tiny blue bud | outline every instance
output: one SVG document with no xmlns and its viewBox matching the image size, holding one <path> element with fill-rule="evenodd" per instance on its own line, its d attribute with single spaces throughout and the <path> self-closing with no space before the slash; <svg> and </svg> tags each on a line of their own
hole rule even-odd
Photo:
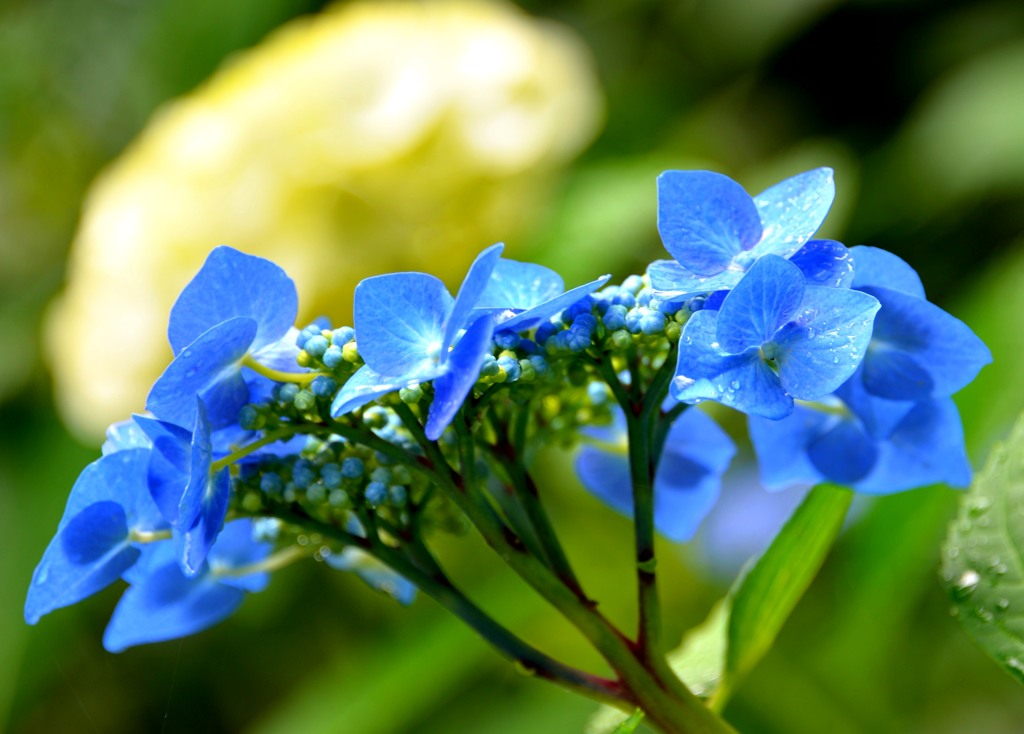
<svg viewBox="0 0 1024 734">
<path fill-rule="evenodd" d="M 704 309 L 706 301 L 706 297 L 702 296 L 695 296 L 686 303 L 686 306 L 689 312 L 695 313 Z"/>
<path fill-rule="evenodd" d="M 246 405 L 240 410 L 238 419 L 239 425 L 243 430 L 252 431 L 265 427 L 265 417 L 252 405 Z"/>
<path fill-rule="evenodd" d="M 322 356 L 328 348 L 329 344 L 328 340 L 321 334 L 317 334 L 307 339 L 304 346 L 305 351 L 312 356 L 318 358 Z"/>
<path fill-rule="evenodd" d="M 340 489 L 333 489 L 328 496 L 328 501 L 331 506 L 341 508 L 347 508 L 350 504 L 350 499 L 347 493 Z"/>
<path fill-rule="evenodd" d="M 364 410 L 363 417 L 364 423 L 370 428 L 375 429 L 384 428 L 388 422 L 388 414 L 387 410 L 379 406 L 371 406 Z"/>
<path fill-rule="evenodd" d="M 269 495 L 279 495 L 283 490 L 284 486 L 284 482 L 278 474 L 274 473 L 264 473 L 260 479 L 260 490 Z"/>
<path fill-rule="evenodd" d="M 346 457 L 342 463 L 341 472 L 342 476 L 347 479 L 357 479 L 363 476 L 364 468 L 363 460 L 357 457 Z"/>
<path fill-rule="evenodd" d="M 515 331 L 507 330 L 503 330 L 495 333 L 492 340 L 499 349 L 514 349 L 520 345 L 521 337 Z"/>
<path fill-rule="evenodd" d="M 337 384 L 335 380 L 322 374 L 314 379 L 310 387 L 313 394 L 318 397 L 323 398 L 331 397 L 337 389 Z"/>
<path fill-rule="evenodd" d="M 325 486 L 332 489 L 340 486 L 343 478 L 341 467 L 337 464 L 332 462 L 322 466 L 320 472 L 322 480 Z"/>
<path fill-rule="evenodd" d="M 324 353 L 322 360 L 323 364 L 330 369 L 335 369 L 344 361 L 342 349 L 335 345 L 331 345 Z"/>
<path fill-rule="evenodd" d="M 307 490 L 306 497 L 310 502 L 319 503 L 327 499 L 327 489 L 321 484 L 312 484 Z"/>
<path fill-rule="evenodd" d="M 391 471 L 385 467 L 377 467 L 371 472 L 370 476 L 371 482 L 388 483 L 391 479 Z"/>
<path fill-rule="evenodd" d="M 658 311 L 648 309 L 640 318 L 639 325 L 642 332 L 648 335 L 656 335 L 664 332 L 666 321 L 665 313 Z"/>
<path fill-rule="evenodd" d="M 293 400 L 293 403 L 296 409 L 304 412 L 314 409 L 316 405 L 316 397 L 310 390 L 302 389 L 297 392 Z"/>
<path fill-rule="evenodd" d="M 647 288 L 642 288 L 636 296 L 638 306 L 649 307 L 654 292 Z"/>
<path fill-rule="evenodd" d="M 481 377 L 497 377 L 500 373 L 501 369 L 493 355 L 486 355 L 483 364 L 481 365 L 480 374 Z"/>
<path fill-rule="evenodd" d="M 572 328 L 562 333 L 566 334 L 565 340 L 565 344 L 570 351 L 578 352 L 586 349 L 591 346 L 592 340 L 591 330 L 586 328 L 578 328 L 574 325 Z"/>
<path fill-rule="evenodd" d="M 299 393 L 300 389 L 298 385 L 293 383 L 282 384 L 278 389 L 278 397 L 281 403 L 293 403 L 297 394 Z"/>
<path fill-rule="evenodd" d="M 333 331 L 331 340 L 332 344 L 340 347 L 354 339 L 356 334 L 354 328 L 347 326 L 343 326 Z"/>
<path fill-rule="evenodd" d="M 392 485 L 389 489 L 389 494 L 391 503 L 397 506 L 405 505 L 407 498 L 407 491 L 404 485 Z"/>
<path fill-rule="evenodd" d="M 521 375 L 521 369 L 518 359 L 507 357 L 502 357 L 497 360 L 497 364 L 505 371 L 506 377 L 506 381 L 511 382 L 517 381 Z"/>
<path fill-rule="evenodd" d="M 364 492 L 364 496 L 368 504 L 372 507 L 376 507 L 387 501 L 388 497 L 388 489 L 387 485 L 379 481 L 373 481 L 368 484 Z"/>
<path fill-rule="evenodd" d="M 605 313 L 602 319 L 605 328 L 611 331 L 626 328 L 626 319 L 627 309 L 624 305 L 616 304 L 609 307 Z"/>
<path fill-rule="evenodd" d="M 641 276 L 633 274 L 627 277 L 623 282 L 621 287 L 625 290 L 635 294 L 645 285 Z"/>
<path fill-rule="evenodd" d="M 562 316 L 562 321 L 567 324 L 572 323 L 579 315 L 586 314 L 591 314 L 593 307 L 593 300 L 589 295 L 564 309 Z"/>
<path fill-rule="evenodd" d="M 559 327 L 549 321 L 543 323 L 537 327 L 534 339 L 538 345 L 545 345 L 548 339 L 554 335 L 559 331 Z"/>
<path fill-rule="evenodd" d="M 538 375 L 546 375 L 550 370 L 548 362 L 545 356 L 538 354 L 529 357 L 529 361 Z"/>
<path fill-rule="evenodd" d="M 292 469 L 292 480 L 296 488 L 301 489 L 305 489 L 316 480 L 316 472 L 313 466 L 308 460 L 302 459 L 296 461 Z"/>
<path fill-rule="evenodd" d="M 587 389 L 588 398 L 596 405 L 604 404 L 607 400 L 608 395 L 608 391 L 607 387 L 604 383 L 595 381 L 588 384 Z"/>
</svg>

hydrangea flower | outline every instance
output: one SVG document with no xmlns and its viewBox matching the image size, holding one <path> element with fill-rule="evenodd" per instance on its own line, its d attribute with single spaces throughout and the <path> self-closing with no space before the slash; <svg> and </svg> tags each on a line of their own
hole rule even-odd
<svg viewBox="0 0 1024 734">
<path fill-rule="evenodd" d="M 863 378 L 865 389 L 873 395 L 891 400 L 918 401 L 949 396 L 971 382 L 983 366 L 992 360 L 990 351 L 966 324 L 926 300 L 925 292 L 917 273 L 904 261 L 892 253 L 873 247 L 858 246 L 850 249 L 857 267 L 852 287 L 876 297 L 881 304 L 864 360 Z"/>
<path fill-rule="evenodd" d="M 654 521 L 656 530 L 675 542 L 690 540 L 702 520 L 715 504 L 721 487 L 721 479 L 735 452 L 735 445 L 716 423 L 701 410 L 691 409 L 683 413 L 670 428 L 654 479 Z M 625 419 L 620 408 L 616 413 L 612 427 L 586 429 L 585 434 L 597 443 L 583 447 L 576 460 L 576 471 L 584 487 L 616 510 L 632 517 L 633 503 Z"/>
<path fill-rule="evenodd" d="M 342 387 L 332 404 L 331 415 L 336 418 L 388 393 L 433 380 L 434 393 L 425 428 L 428 438 L 435 440 L 442 434 L 477 379 L 494 330 L 494 319 L 488 314 L 473 313 L 503 250 L 503 245 L 499 243 L 484 250 L 472 264 L 456 297 L 452 297 L 439 279 L 424 273 L 400 273 L 371 277 L 361 282 L 354 292 L 354 315 L 359 352 L 365 363 Z"/>
<path fill-rule="evenodd" d="M 44 615 L 56 609 L 76 603 L 101 590 L 116 580 L 140 559 L 138 541 L 152 534 L 166 531 L 169 526 L 150 496 L 147 485 L 150 451 L 143 448 L 130 448 L 105 455 L 91 464 L 82 472 L 72 489 L 58 529 L 34 572 L 24 610 L 25 620 L 33 625 Z"/>
<path fill-rule="evenodd" d="M 299 372 L 294 325 L 299 302 L 294 284 L 281 268 L 267 260 L 222 245 L 213 250 L 201 269 L 183 291 L 171 311 L 168 336 L 175 358 L 154 385 L 147 399 L 146 408 L 159 418 L 185 427 L 195 423 L 196 396 L 201 396 L 213 428 L 225 427 L 236 420 L 238 411 L 249 399 L 249 388 L 241 370 L 247 360 L 275 369 Z"/>
<path fill-rule="evenodd" d="M 226 515 L 230 494 L 230 480 L 228 467 L 213 472 L 213 448 L 210 425 L 202 402 L 198 398 L 194 430 L 189 431 L 171 423 L 143 416 L 135 416 L 135 421 L 153 444 L 148 471 L 149 490 L 159 509 L 174 531 L 179 559 L 183 572 L 190 576 L 199 573 L 205 559 L 220 532 Z"/>
<path fill-rule="evenodd" d="M 971 474 L 959 415 L 950 395 L 974 379 L 981 367 L 991 361 L 990 351 L 965 324 L 928 301 L 917 273 L 898 256 L 880 249 L 862 246 L 850 248 L 856 265 L 852 287 L 878 298 L 880 307 L 862 365 L 836 393 L 817 404 L 799 405 L 791 417 L 769 424 L 752 416 L 749 430 L 758 457 L 764 484 L 774 490 L 798 482 L 833 481 L 870 494 L 888 493 L 939 482 L 962 488 L 970 483 Z"/>
<path fill-rule="evenodd" d="M 121 598 L 106 629 L 103 640 L 104 647 L 111 652 L 119 652 L 136 645 L 175 639 L 204 630 L 233 613 L 244 599 L 246 592 L 259 592 L 269 583 L 269 574 L 258 569 L 260 562 L 266 559 L 272 549 L 271 543 L 254 541 L 252 520 L 239 520 L 226 525 L 196 574 L 190 577 L 183 574 L 175 558 L 176 554 L 172 543 L 158 543 L 145 549 L 145 557 L 124 576 L 130 585 Z"/>
<path fill-rule="evenodd" d="M 540 324 L 556 314 L 575 304 L 605 284 L 611 276 L 607 275 L 565 292 L 563 279 L 555 271 L 538 264 L 502 259 L 497 262 L 488 282 L 475 307 L 476 311 L 492 313 L 496 323 L 496 331 L 525 331 Z"/>
<path fill-rule="evenodd" d="M 829 481 L 845 485 L 865 494 L 885 494 L 941 482 L 956 487 L 967 487 L 971 480 L 971 469 L 966 452 L 960 416 L 951 397 L 914 402 L 886 400 L 867 394 L 858 375 L 820 405 L 797 405 L 792 415 L 777 422 L 750 416 L 749 433 L 758 458 L 762 482 L 768 490 L 779 490 L 795 484 Z"/>
<path fill-rule="evenodd" d="M 733 288 L 757 259 L 768 254 L 788 258 L 808 242 L 821 225 L 830 209 L 835 193 L 832 168 L 819 168 L 789 178 L 753 197 L 728 176 L 708 171 L 665 171 L 658 179 L 658 228 L 664 245 L 675 261 L 657 260 L 648 267 L 648 274 L 654 291 L 661 298 L 669 300 Z"/>
<path fill-rule="evenodd" d="M 871 336 L 872 319 L 880 304 L 873 296 L 853 290 L 807 284 L 805 275 L 797 265 L 769 253 L 756 261 L 744 279 L 725 297 L 719 310 L 705 309 L 692 315 L 682 330 L 676 374 L 670 387 L 672 396 L 683 403 L 711 399 L 752 415 L 776 419 L 789 415 L 793 408 L 793 399 L 814 400 L 828 395 L 853 374 L 860 362 Z"/>
</svg>

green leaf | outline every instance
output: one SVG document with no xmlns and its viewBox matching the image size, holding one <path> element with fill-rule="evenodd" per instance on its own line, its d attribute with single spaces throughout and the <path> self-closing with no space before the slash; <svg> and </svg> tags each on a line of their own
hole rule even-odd
<svg viewBox="0 0 1024 734">
<path fill-rule="evenodd" d="M 943 576 L 954 601 L 953 613 L 976 643 L 1019 682 L 1024 683 L 1024 415 L 1021 415 L 1007 441 L 993 448 L 985 467 L 961 502 L 957 519 L 951 524 L 944 551 Z"/>
<path fill-rule="evenodd" d="M 722 678 L 725 663 L 728 627 L 731 607 L 731 596 L 726 596 L 715 605 L 704 622 L 686 633 L 680 646 L 669 654 L 668 659 L 672 668 L 691 691 L 696 695 L 703 697 L 710 696 L 718 686 Z"/>
<path fill-rule="evenodd" d="M 612 734 L 633 734 L 644 717 L 643 711 L 638 709 L 625 720 L 618 725 L 612 732 Z"/>
<path fill-rule="evenodd" d="M 720 707 L 740 680 L 756 665 L 769 649 L 783 625 L 821 566 L 841 528 L 852 498 L 851 490 L 836 485 L 822 484 L 812 489 L 764 554 L 741 580 L 731 595 L 732 601 L 728 627 L 728 640 L 723 679 L 715 698 L 715 704 Z"/>
</svg>

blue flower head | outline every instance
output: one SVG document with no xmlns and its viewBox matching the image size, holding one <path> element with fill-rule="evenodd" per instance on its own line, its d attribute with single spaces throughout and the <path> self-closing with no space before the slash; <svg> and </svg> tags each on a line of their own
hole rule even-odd
<svg viewBox="0 0 1024 734">
<path fill-rule="evenodd" d="M 691 538 L 702 520 L 716 502 L 721 487 L 721 479 L 735 452 L 734 444 L 715 422 L 700 410 L 692 409 L 683 413 L 673 424 L 667 436 L 664 450 L 656 471 L 654 485 L 654 520 L 656 529 L 671 540 L 681 542 Z M 584 446 L 577 457 L 575 469 L 582 483 L 587 489 L 619 512 L 631 517 L 633 511 L 632 484 L 627 452 L 625 420 L 620 409 L 611 428 L 586 430 L 587 435 L 599 443 Z"/>
<path fill-rule="evenodd" d="M 64 513 L 55 535 L 34 572 L 24 611 L 26 621 L 33 625 L 44 615 L 56 609 L 76 603 L 101 590 L 116 580 L 139 560 L 140 552 L 137 543 L 141 536 L 166 530 L 168 524 L 150 497 L 147 480 L 150 451 L 144 448 L 129 448 L 107 454 L 91 464 L 82 472 L 71 491 Z"/>
<path fill-rule="evenodd" d="M 270 261 L 221 246 L 212 251 L 200 271 L 184 289 L 171 311 L 168 335 L 175 358 L 154 385 L 147 399 L 146 408 L 160 419 L 184 426 L 192 426 L 195 420 L 195 395 L 201 395 L 213 427 L 218 428 L 234 422 L 240 409 L 249 399 L 249 388 L 242 374 L 243 361 L 247 358 L 273 368 L 297 372 L 294 322 L 297 314 L 298 302 L 295 286 L 282 269 Z"/>
<path fill-rule="evenodd" d="M 255 569 L 272 551 L 271 543 L 253 541 L 253 525 L 251 520 L 238 520 L 227 525 L 211 549 L 208 558 L 193 577 L 184 575 L 175 559 L 176 553 L 171 543 L 158 543 L 145 549 L 145 557 L 125 576 L 130 585 L 121 598 L 104 633 L 103 644 L 109 652 L 119 652 L 136 645 L 175 639 L 204 630 L 233 613 L 244 599 L 246 592 L 259 592 L 269 581 L 269 574 Z"/>
<path fill-rule="evenodd" d="M 139 415 L 134 420 L 153 443 L 148 470 L 149 490 L 161 513 L 173 529 L 182 570 L 189 575 L 197 574 L 222 528 L 230 497 L 230 481 L 228 467 L 213 472 L 213 449 L 210 426 L 203 403 L 198 398 L 194 429 L 189 431 L 171 423 Z"/>
<path fill-rule="evenodd" d="M 589 283 L 564 292 L 564 281 L 556 272 L 538 264 L 502 259 L 497 262 L 488 282 L 475 307 L 476 311 L 493 313 L 496 323 L 496 331 L 525 331 L 536 326 L 577 303 L 606 283 L 611 275 L 605 275 Z"/>
<path fill-rule="evenodd" d="M 793 410 L 793 399 L 815 400 L 831 393 L 853 374 L 860 362 L 871 337 L 872 321 L 880 303 L 873 297 L 860 291 L 808 284 L 800 267 L 776 255 L 763 255 L 723 301 L 719 310 L 705 309 L 693 314 L 682 330 L 676 373 L 671 386 L 672 396 L 684 403 L 712 399 L 746 413 L 778 420 Z"/>
<path fill-rule="evenodd" d="M 835 193 L 832 169 L 820 168 L 790 178 L 751 198 L 737 182 L 724 175 L 706 171 L 665 171 L 658 179 L 658 227 L 665 247 L 675 260 L 651 263 L 648 272 L 655 294 L 664 299 L 675 299 L 734 287 L 757 259 L 768 254 L 788 258 L 799 250 L 817 231 L 829 211 Z"/>
<path fill-rule="evenodd" d="M 503 250 L 503 245 L 496 244 L 483 251 L 470 267 L 457 296 L 453 298 L 439 279 L 423 273 L 398 273 L 367 278 L 356 287 L 354 298 L 354 317 L 359 352 L 366 363 L 342 387 L 332 404 L 331 415 L 336 418 L 388 393 L 433 380 L 434 393 L 425 428 L 428 437 L 434 441 L 443 433 L 478 378 L 481 365 L 489 349 L 495 323 L 490 314 L 473 313 Z"/>
<path fill-rule="evenodd" d="M 776 422 L 751 416 L 749 420 L 750 437 L 757 454 L 763 485 L 770 490 L 779 490 L 795 484 L 829 481 L 845 485 L 865 494 L 886 494 L 939 482 L 963 488 L 970 484 L 971 476 L 960 418 L 952 399 L 942 398 L 915 402 L 891 401 L 871 395 L 865 391 L 859 373 L 832 396 L 818 404 L 798 405 L 792 415 Z"/>
<path fill-rule="evenodd" d="M 983 366 L 993 360 L 990 351 L 966 324 L 926 300 L 924 289 L 916 272 L 905 262 L 893 254 L 877 248 L 859 246 L 850 249 L 856 265 L 852 287 L 875 297 L 881 304 L 864 360 L 862 376 L 864 387 L 872 395 L 896 401 L 917 401 L 948 397 L 972 381 Z"/>
</svg>

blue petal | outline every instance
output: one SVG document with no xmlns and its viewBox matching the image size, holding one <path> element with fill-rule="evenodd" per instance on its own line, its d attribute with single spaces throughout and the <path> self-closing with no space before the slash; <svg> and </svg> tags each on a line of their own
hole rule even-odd
<svg viewBox="0 0 1024 734">
<path fill-rule="evenodd" d="M 150 455 L 148 467 L 148 483 L 150 495 L 166 521 L 174 525 L 179 525 L 179 506 L 181 498 L 189 481 L 192 434 L 187 430 L 176 425 L 137 414 L 134 419 L 154 444 Z"/>
<path fill-rule="evenodd" d="M 757 260 L 746 275 L 725 298 L 720 308 L 716 335 L 722 349 L 728 353 L 737 354 L 751 347 L 758 347 L 771 340 L 777 330 L 791 319 L 801 306 L 805 289 L 805 278 L 798 267 L 777 256 L 766 256 Z"/>
<path fill-rule="evenodd" d="M 757 195 L 753 200 L 761 220 L 763 231 L 761 240 L 756 249 L 757 255 L 774 254 L 786 257 L 795 252 L 813 236 L 827 216 L 835 195 L 833 172 L 831 168 L 818 168 L 787 179 Z"/>
<path fill-rule="evenodd" d="M 911 266 L 894 254 L 879 248 L 864 246 L 855 246 L 849 250 L 854 259 L 855 273 L 852 287 L 858 289 L 871 286 L 882 287 L 901 292 L 907 295 L 922 299 L 926 298 L 924 288 L 919 276 Z"/>
<path fill-rule="evenodd" d="M 373 401 L 377 398 L 397 390 L 434 379 L 444 372 L 446 366 L 433 366 L 426 371 L 393 377 L 382 375 L 364 365 L 347 380 L 335 397 L 331 409 L 331 417 L 338 418 Z"/>
<path fill-rule="evenodd" d="M 478 379 L 483 361 L 488 351 L 494 328 L 493 318 L 485 314 L 472 323 L 450 352 L 445 372 L 434 380 L 434 398 L 429 411 L 425 429 L 426 436 L 431 440 L 437 440 L 447 427 Z"/>
<path fill-rule="evenodd" d="M 104 455 L 115 453 L 122 450 L 142 448 L 147 449 L 152 447 L 152 443 L 139 427 L 132 418 L 109 425 L 106 431 L 106 439 L 100 449 Z"/>
<path fill-rule="evenodd" d="M 830 481 L 849 486 L 862 479 L 875 467 L 878 457 L 878 450 L 872 438 L 866 434 L 861 425 L 856 420 L 846 419 L 837 421 L 834 426 L 811 439 L 806 447 L 808 458 L 814 467 L 826 478 Z"/>
<path fill-rule="evenodd" d="M 25 604 L 24 615 L 27 623 L 34 624 L 44 615 L 56 609 L 76 603 L 101 590 L 119 578 L 124 571 L 135 563 L 140 551 L 130 546 L 130 532 L 124 510 L 117 502 L 101 501 L 90 505 L 69 519 L 49 545 L 34 573 Z"/>
<path fill-rule="evenodd" d="M 181 530 L 189 528 L 194 524 L 204 502 L 211 480 L 210 472 L 212 461 L 212 453 L 211 430 L 202 401 L 198 401 L 197 411 L 194 429 L 190 438 L 188 481 L 180 498 L 176 527 Z"/>
<path fill-rule="evenodd" d="M 854 277 L 854 266 L 851 251 L 840 243 L 832 240 L 810 240 L 801 249 L 789 258 L 790 262 L 798 266 L 804 274 L 809 284 L 841 288 L 850 288 Z"/>
<path fill-rule="evenodd" d="M 610 275 L 604 275 L 599 278 L 586 284 L 578 286 L 547 301 L 524 311 L 500 322 L 497 327 L 502 330 L 509 330 L 524 331 L 534 327 L 546 321 L 551 317 L 578 302 L 601 287 L 610 279 Z"/>
<path fill-rule="evenodd" d="M 633 512 L 632 485 L 628 460 L 626 456 L 588 445 L 581 449 L 575 461 L 575 470 L 581 482 L 586 489 L 614 509 L 630 518 Z"/>
<path fill-rule="evenodd" d="M 230 498 L 230 473 L 226 467 L 208 478 L 204 486 L 205 491 L 198 505 L 194 522 L 188 529 L 176 535 L 178 558 L 182 571 L 188 576 L 194 576 L 201 571 L 208 554 L 223 526 Z"/>
<path fill-rule="evenodd" d="M 147 469 L 150 453 L 148 449 L 125 449 L 102 457 L 88 466 L 80 475 L 71 491 L 55 537 L 51 541 L 34 573 L 25 608 L 25 619 L 33 625 L 43 615 L 55 609 L 75 603 L 107 585 L 133 563 L 139 553 L 127 546 L 131 530 L 152 531 L 166 529 L 166 524 L 149 496 L 147 486 Z"/>
<path fill-rule="evenodd" d="M 743 278 L 744 272 L 737 269 L 730 269 L 711 276 L 701 276 L 691 272 L 674 261 L 658 260 L 649 265 L 647 271 L 655 295 L 665 300 L 677 300 L 687 297 L 720 290 L 730 290 Z"/>
<path fill-rule="evenodd" d="M 201 631 L 215 624 L 233 613 L 244 599 L 245 591 L 217 583 L 209 573 L 188 579 L 174 562 L 160 565 L 149 575 L 126 590 L 116 608 L 104 634 L 103 645 L 109 652 L 119 652 L 136 645 L 175 639 Z"/>
<path fill-rule="evenodd" d="M 251 592 L 262 591 L 269 582 L 269 573 L 259 572 L 236 575 L 239 570 L 262 562 L 269 556 L 274 547 L 271 543 L 253 540 L 253 522 L 249 519 L 240 519 L 225 525 L 209 553 L 208 562 L 212 573 L 220 583 Z"/>
<path fill-rule="evenodd" d="M 667 171 L 658 176 L 658 229 L 665 247 L 683 267 L 699 275 L 713 275 L 727 268 L 737 254 L 754 246 L 762 237 L 761 221 L 753 201 L 740 185 L 724 175 L 706 171 Z"/>
<path fill-rule="evenodd" d="M 564 291 L 564 282 L 560 275 L 552 270 L 539 264 L 500 259 L 496 264 L 488 282 L 477 302 L 476 308 L 483 309 L 524 311 L 556 297 Z"/>
<path fill-rule="evenodd" d="M 205 332 L 178 354 L 154 385 L 147 398 L 146 408 L 158 418 L 183 426 L 192 426 L 195 420 L 196 396 L 201 394 L 215 428 L 235 422 L 238 412 L 248 400 L 248 389 L 240 373 L 239 362 L 248 351 L 257 329 L 257 322 L 248 318 L 236 318 L 219 324 Z"/>
<path fill-rule="evenodd" d="M 783 387 L 796 399 L 815 400 L 833 392 L 853 374 L 864 357 L 872 332 L 872 318 L 879 308 L 878 301 L 867 294 L 857 291 L 816 286 L 808 286 L 797 318 L 780 330 L 774 341 L 778 348 L 776 363 Z"/>
<path fill-rule="evenodd" d="M 501 242 L 487 248 L 480 253 L 471 265 L 458 292 L 444 332 L 443 344 L 445 349 L 441 356 L 442 363 L 446 358 L 447 347 L 454 344 L 459 331 L 467 327 L 473 311 L 487 287 L 504 247 Z"/>
<path fill-rule="evenodd" d="M 878 298 L 882 306 L 876 318 L 870 347 L 865 360 L 864 381 L 869 392 L 888 399 L 916 401 L 950 395 L 971 382 L 983 366 L 991 362 L 991 352 L 966 324 L 929 302 L 891 289 L 871 286 L 862 289 Z"/>
<path fill-rule="evenodd" d="M 252 358 L 260 364 L 275 370 L 291 373 L 305 373 L 311 371 L 299 365 L 297 360 L 301 351 L 297 345 L 296 340 L 300 332 L 292 326 L 282 338 L 259 348 L 251 351 Z"/>
<path fill-rule="evenodd" d="M 293 326 L 298 308 L 298 299 L 294 284 L 282 269 L 268 260 L 245 254 L 226 246 L 219 246 L 212 251 L 200 271 L 184 289 L 171 311 L 168 335 L 173 350 L 176 355 L 209 329 L 225 321 L 239 317 L 251 318 L 259 326 L 252 341 L 253 349 L 258 349 L 279 339 Z"/>
<path fill-rule="evenodd" d="M 413 584 L 379 560 L 357 548 L 347 546 L 341 553 L 329 555 L 325 562 L 336 569 L 355 572 L 363 581 L 376 590 L 384 592 L 403 605 L 411 604 L 415 597 L 417 590 Z"/>
<path fill-rule="evenodd" d="M 815 438 L 837 422 L 837 417 L 821 411 L 808 408 L 798 404 L 791 415 L 780 420 L 772 420 L 751 416 L 748 420 L 749 435 L 756 454 L 762 485 L 770 491 L 779 491 L 797 484 L 813 484 L 823 481 L 824 477 L 810 461 L 807 455 L 807 446 Z"/>
<path fill-rule="evenodd" d="M 873 472 L 855 485 L 855 489 L 865 494 L 886 494 L 936 483 L 945 483 L 955 487 L 967 487 L 971 481 L 971 470 L 965 448 L 962 424 L 955 405 L 950 398 L 921 402 L 911 410 L 893 432 L 889 440 L 879 443 L 879 457 Z"/>
<path fill-rule="evenodd" d="M 654 487 L 654 508 L 656 529 L 670 539 L 679 542 L 691 539 L 700 523 L 715 504 L 721 488 L 721 478 L 735 453 L 735 445 L 712 419 L 698 409 L 690 409 L 677 419 L 668 433 L 663 454 L 656 471 Z"/>
<path fill-rule="evenodd" d="M 761 358 L 757 348 L 752 348 L 743 353 L 735 355 L 726 354 L 719 348 L 715 339 L 719 311 L 702 310 L 692 315 L 684 327 L 681 337 L 676 372 L 670 387 L 671 396 L 682 402 L 699 402 L 705 399 L 714 400 L 746 413 L 777 419 L 789 414 L 792 409 L 792 400 L 783 389 L 776 375 Z"/>
<path fill-rule="evenodd" d="M 444 341 L 446 324 L 451 314 L 454 301 L 440 280 L 424 273 L 396 273 L 368 278 L 357 285 L 354 295 L 354 318 L 359 352 L 366 364 L 378 374 L 399 375 L 421 371 L 439 360 L 450 344 Z"/>
<path fill-rule="evenodd" d="M 915 406 L 915 401 L 896 401 L 879 398 L 866 391 L 863 379 L 864 362 L 856 373 L 834 392 L 836 397 L 843 401 L 847 407 L 862 423 L 867 433 L 877 440 L 883 440 L 889 437 L 898 425 Z"/>
</svg>

